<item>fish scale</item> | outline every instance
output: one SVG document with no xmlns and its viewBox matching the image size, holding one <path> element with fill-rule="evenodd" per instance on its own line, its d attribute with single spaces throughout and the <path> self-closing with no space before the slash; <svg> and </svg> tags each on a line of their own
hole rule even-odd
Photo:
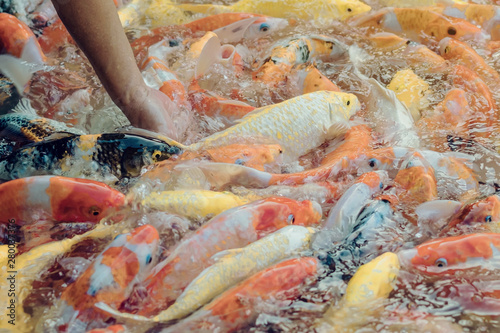
<svg viewBox="0 0 500 333">
<path fill-rule="evenodd" d="M 257 137 L 269 139 L 281 145 L 283 149 L 283 156 L 284 162 L 290 162 L 326 141 L 333 138 L 340 132 L 330 133 L 329 129 L 345 127 L 346 120 L 361 107 L 357 98 L 354 94 L 325 91 L 319 91 L 296 97 L 281 103 L 259 108 L 241 119 L 239 123 L 223 131 L 214 134 L 188 147 L 194 150 L 207 149 L 230 144 L 242 137 Z"/>
</svg>

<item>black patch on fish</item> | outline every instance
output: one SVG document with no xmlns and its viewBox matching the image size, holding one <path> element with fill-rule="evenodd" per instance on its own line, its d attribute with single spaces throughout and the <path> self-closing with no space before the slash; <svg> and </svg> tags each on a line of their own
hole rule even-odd
<svg viewBox="0 0 500 333">
<path fill-rule="evenodd" d="M 308 43 L 299 43 L 300 47 L 299 45 L 298 53 L 300 54 L 302 64 L 308 61 L 309 61 L 310 54 L 310 50 L 307 44 Z"/>
</svg>

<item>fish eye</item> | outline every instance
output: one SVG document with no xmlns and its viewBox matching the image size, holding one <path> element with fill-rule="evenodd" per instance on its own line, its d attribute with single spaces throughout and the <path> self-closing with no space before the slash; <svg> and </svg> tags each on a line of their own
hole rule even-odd
<svg viewBox="0 0 500 333">
<path fill-rule="evenodd" d="M 240 165 L 244 165 L 244 160 L 240 158 L 236 160 L 235 163 L 236 164 Z"/>
<path fill-rule="evenodd" d="M 456 28 L 452 27 L 449 27 L 447 32 L 448 32 L 449 35 L 456 35 L 457 31 Z"/>
<path fill-rule="evenodd" d="M 169 40 L 169 47 L 174 47 L 179 45 L 179 41 L 178 41 L 174 39 L 175 40 Z"/>
<path fill-rule="evenodd" d="M 380 189 L 384 188 L 383 187 L 383 183 L 381 181 L 379 185 Z"/>
<path fill-rule="evenodd" d="M 447 260 L 444 258 L 440 258 L 436 260 L 435 265 L 437 267 L 447 267 Z"/>
<path fill-rule="evenodd" d="M 295 218 L 293 214 L 290 214 L 287 219 L 287 222 L 290 224 L 294 224 L 295 220 Z"/>
<path fill-rule="evenodd" d="M 150 264 L 152 261 L 152 257 L 149 253 L 146 258 L 146 264 Z"/>
<path fill-rule="evenodd" d="M 485 217 L 485 222 L 491 222 L 492 221 L 492 217 L 493 216 L 489 215 Z"/>
<path fill-rule="evenodd" d="M 348 7 L 347 10 L 348 12 L 352 12 L 352 9 Z"/>
<path fill-rule="evenodd" d="M 371 158 L 368 162 L 370 167 L 373 168 L 377 165 L 377 160 L 375 158 Z"/>
<path fill-rule="evenodd" d="M 444 50 L 445 55 L 446 54 L 450 52 L 450 47 L 448 46 L 446 46 Z"/>
<path fill-rule="evenodd" d="M 89 213 L 94 216 L 98 216 L 100 213 L 100 209 L 96 206 L 91 206 L 89 209 Z"/>
<path fill-rule="evenodd" d="M 259 30 L 263 32 L 267 32 L 268 31 L 270 27 L 268 23 L 262 23 L 259 28 Z"/>
<path fill-rule="evenodd" d="M 349 107 L 350 103 L 350 101 L 349 99 L 346 103 L 346 105 L 348 105 Z"/>
</svg>

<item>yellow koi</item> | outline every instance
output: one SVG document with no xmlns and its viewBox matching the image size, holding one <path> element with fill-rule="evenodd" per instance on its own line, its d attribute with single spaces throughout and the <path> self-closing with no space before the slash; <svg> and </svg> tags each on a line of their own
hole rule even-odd
<svg viewBox="0 0 500 333">
<path fill-rule="evenodd" d="M 241 197 L 229 192 L 218 192 L 206 190 L 179 190 L 175 191 L 165 191 L 158 193 L 151 193 L 141 202 L 143 206 L 173 213 L 194 219 L 199 218 L 206 217 L 210 215 L 214 216 L 234 207 L 239 206 L 261 198 L 256 196 Z"/>
<path fill-rule="evenodd" d="M 280 103 L 259 108 L 248 114 L 235 125 L 212 135 L 190 146 L 189 149 L 198 150 L 226 145 L 246 137 L 254 137 L 269 139 L 283 147 L 283 159 L 285 163 L 295 160 L 300 156 L 323 143 L 325 140 L 334 138 L 347 130 L 346 121 L 356 112 L 360 109 L 360 104 L 356 96 L 348 93 L 325 91 L 319 91 L 296 97 Z"/>
<path fill-rule="evenodd" d="M 129 319 L 135 321 L 158 322 L 164 322 L 185 317 L 218 295 L 237 283 L 269 266 L 289 257 L 295 253 L 308 249 L 314 231 L 310 228 L 292 225 L 283 228 L 243 248 L 223 251 L 216 254 L 213 258 L 216 262 L 205 270 L 194 280 L 188 286 L 171 307 L 152 318 L 118 312 L 102 302 L 95 305 L 99 308 L 118 318 Z"/>
<path fill-rule="evenodd" d="M 389 89 L 395 92 L 396 96 L 410 111 L 415 121 L 421 118 L 421 112 L 428 104 L 427 96 L 430 92 L 428 83 L 423 80 L 410 69 L 406 69 L 397 72 L 387 87 Z"/>
</svg>

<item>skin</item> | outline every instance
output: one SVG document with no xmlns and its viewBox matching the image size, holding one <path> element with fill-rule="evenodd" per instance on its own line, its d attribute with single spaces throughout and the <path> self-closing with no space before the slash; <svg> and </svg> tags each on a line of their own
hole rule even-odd
<svg viewBox="0 0 500 333">
<path fill-rule="evenodd" d="M 114 3 L 110 0 L 74 0 L 70 1 L 52 0 L 59 16 L 73 38 L 86 55 L 106 90 L 114 102 L 123 111 L 133 126 L 144 128 L 163 133 L 174 139 L 178 138 L 177 130 L 172 120 L 172 115 L 178 112 L 176 105 L 164 94 L 146 85 L 136 64 L 130 45 L 121 25 Z"/>
</svg>

